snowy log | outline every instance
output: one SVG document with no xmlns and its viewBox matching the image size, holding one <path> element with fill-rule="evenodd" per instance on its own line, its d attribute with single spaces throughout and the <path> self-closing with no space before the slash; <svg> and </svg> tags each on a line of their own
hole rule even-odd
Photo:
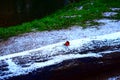
<svg viewBox="0 0 120 80">
<path fill-rule="evenodd" d="M 29 75 L 31 74 L 29 73 L 38 72 L 35 70 L 37 70 L 42 73 L 43 70 L 43 72 L 47 70 L 49 71 L 56 70 L 57 70 L 62 67 L 63 68 L 65 68 L 66 64 L 59 66 L 54 66 L 52 65 L 57 65 L 64 62 L 64 61 L 68 61 L 67 63 L 68 66 L 68 63 L 75 63 L 74 61 L 70 61 L 68 60 L 72 60 L 79 59 L 76 61 L 80 64 L 79 62 L 84 58 L 90 58 L 90 61 L 92 58 L 94 63 L 97 59 L 105 58 L 109 58 L 105 56 L 109 54 L 107 54 L 107 53 L 118 50 L 120 47 L 120 32 L 116 32 L 116 33 L 109 34 L 98 36 L 96 36 L 88 38 L 81 39 L 69 41 L 70 43 L 69 47 L 64 45 L 65 42 L 61 42 L 59 43 L 53 44 L 36 49 L 31 50 L 18 53 L 9 54 L 9 55 L 0 56 L 0 79 L 11 79 L 18 76 Z M 98 61 L 99 64 L 102 61 Z M 93 57 L 94 58 L 96 59 L 94 61 Z M 89 64 L 89 59 L 88 62 Z"/>
</svg>

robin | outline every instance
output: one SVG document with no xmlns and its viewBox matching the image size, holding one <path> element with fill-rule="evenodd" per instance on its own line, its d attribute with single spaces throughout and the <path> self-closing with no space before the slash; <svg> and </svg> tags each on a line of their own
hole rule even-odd
<svg viewBox="0 0 120 80">
<path fill-rule="evenodd" d="M 70 42 L 68 41 L 66 41 L 64 45 L 66 46 L 70 46 Z"/>
</svg>

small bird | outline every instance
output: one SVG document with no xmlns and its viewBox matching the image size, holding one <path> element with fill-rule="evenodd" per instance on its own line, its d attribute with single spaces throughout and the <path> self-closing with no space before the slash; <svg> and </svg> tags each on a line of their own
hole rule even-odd
<svg viewBox="0 0 120 80">
<path fill-rule="evenodd" d="M 64 45 L 66 46 L 70 46 L 70 42 L 68 41 L 66 41 Z"/>
</svg>

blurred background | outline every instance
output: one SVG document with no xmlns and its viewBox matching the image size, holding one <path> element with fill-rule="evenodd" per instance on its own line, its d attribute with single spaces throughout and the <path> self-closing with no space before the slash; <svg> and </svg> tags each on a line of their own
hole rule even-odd
<svg viewBox="0 0 120 80">
<path fill-rule="evenodd" d="M 32 21 L 30 20 L 41 18 L 53 12 L 58 9 L 59 9 L 68 4 L 72 2 L 78 1 L 76 0 L 1 0 L 0 5 L 0 27 L 4 27 L 18 24 L 23 23 L 21 22 Z"/>
</svg>

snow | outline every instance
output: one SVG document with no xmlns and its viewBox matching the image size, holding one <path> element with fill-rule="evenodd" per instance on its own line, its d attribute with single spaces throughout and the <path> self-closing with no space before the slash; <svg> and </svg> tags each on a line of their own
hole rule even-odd
<svg viewBox="0 0 120 80">
<path fill-rule="evenodd" d="M 103 15 L 104 17 L 108 17 L 117 15 L 119 13 L 115 11 L 120 11 L 120 8 L 109 8 L 113 11 L 111 12 L 104 12 Z"/>
<path fill-rule="evenodd" d="M 17 65 L 13 62 L 12 61 L 11 59 L 6 60 L 6 62 L 10 65 L 8 67 L 9 71 L 7 72 L 12 72 L 12 74 L 5 75 L 0 77 L 0 79 L 3 79 L 8 78 L 13 76 L 22 75 L 20 74 L 24 75 L 22 74 L 27 74 L 32 71 L 38 69 L 36 68 L 41 68 L 55 64 L 57 64 L 65 60 L 72 59 L 74 59 L 86 57 L 100 57 L 102 56 L 98 54 L 94 54 L 90 53 L 92 54 L 75 54 L 61 55 L 54 57 L 52 57 L 52 59 L 48 61 L 44 62 L 36 63 L 30 65 L 32 66 L 25 68 L 21 68 L 21 67 Z"/>
<path fill-rule="evenodd" d="M 12 60 L 13 59 L 9 59 L 5 61 L 7 62 L 9 66 L 8 67 L 9 71 L 15 74 L 22 74 L 23 72 L 21 69 L 21 67 L 15 64 Z"/>
<path fill-rule="evenodd" d="M 82 10 L 83 8 L 83 6 L 81 6 L 76 9 L 78 10 Z"/>
<path fill-rule="evenodd" d="M 120 78 L 120 76 L 113 76 L 115 77 L 111 77 L 106 80 L 119 80 Z"/>
<path fill-rule="evenodd" d="M 45 62 L 37 63 L 35 63 L 29 67 L 29 71 L 31 69 L 32 71 L 33 67 L 35 68 L 38 68 L 48 66 L 55 64 L 57 64 L 65 60 L 74 59 L 86 57 L 102 57 L 102 56 L 98 54 L 92 54 L 94 53 L 88 54 L 90 53 L 86 54 L 74 54 L 62 55 L 56 56 L 51 58 L 53 59 Z M 28 68 L 27 67 L 27 69 L 28 69 Z"/>
<path fill-rule="evenodd" d="M 115 12 L 106 12 L 102 14 L 104 15 L 102 16 L 108 17 L 113 16 L 119 13 Z"/>
<path fill-rule="evenodd" d="M 113 11 L 119 11 L 120 9 L 120 8 L 109 8 Z"/>
<path fill-rule="evenodd" d="M 72 18 L 77 17 L 81 17 L 81 15 L 74 15 L 72 16 L 62 16 L 62 18 Z"/>
</svg>

